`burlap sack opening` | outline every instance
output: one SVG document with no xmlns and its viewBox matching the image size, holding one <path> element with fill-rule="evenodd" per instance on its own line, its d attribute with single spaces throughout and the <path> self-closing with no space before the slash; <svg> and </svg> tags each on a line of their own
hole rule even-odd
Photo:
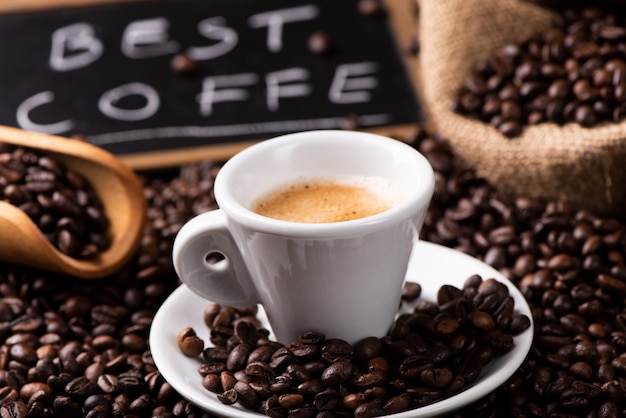
<svg viewBox="0 0 626 418">
<path fill-rule="evenodd" d="M 507 138 L 490 125 L 456 114 L 450 106 L 463 80 L 477 61 L 486 57 L 508 42 L 514 42 L 525 35 L 551 27 L 554 10 L 521 0 L 421 0 L 420 5 L 420 93 L 429 121 L 438 132 L 449 139 L 456 152 L 474 166 L 478 173 L 504 192 L 515 195 L 566 201 L 576 208 L 586 208 L 603 214 L 626 215 L 626 123 L 598 125 L 592 128 L 585 128 L 573 123 L 562 126 L 549 123 L 525 127 L 522 135 L 513 139 Z"/>
</svg>

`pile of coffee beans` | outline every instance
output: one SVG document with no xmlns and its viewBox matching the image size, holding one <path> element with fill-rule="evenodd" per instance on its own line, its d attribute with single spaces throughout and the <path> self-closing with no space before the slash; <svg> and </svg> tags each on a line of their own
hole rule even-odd
<svg viewBox="0 0 626 418">
<path fill-rule="evenodd" d="M 416 134 L 417 148 L 423 152 L 436 169 L 435 193 L 422 234 L 424 239 L 460 250 L 478 258 L 498 269 L 520 288 L 531 308 L 535 325 L 535 339 L 528 358 L 515 374 L 500 388 L 473 406 L 474 413 L 484 416 L 543 417 L 626 417 L 626 369 L 623 365 L 626 351 L 624 316 L 626 312 L 626 301 L 623 286 L 626 281 L 626 220 L 598 215 L 585 210 L 575 210 L 558 201 L 541 202 L 523 197 L 506 196 L 479 177 L 451 152 L 447 143 L 422 131 Z M 473 416 L 468 411 L 462 411 L 453 417 Z"/>
<path fill-rule="evenodd" d="M 494 357 L 512 350 L 515 336 L 530 327 L 530 318 L 514 311 L 514 302 L 506 285 L 494 279 L 483 280 L 480 276 L 471 276 L 461 289 L 446 284 L 439 289 L 436 301 L 417 300 L 413 312 L 400 314 L 386 337 L 366 337 L 353 346 L 341 339 L 328 339 L 319 332 L 307 332 L 286 346 L 268 339 L 269 333 L 252 314 L 256 306 L 242 310 L 211 304 L 205 311 L 204 320 L 210 329 L 210 340 L 214 345 L 205 349 L 203 341 L 192 328 L 180 330 L 177 342 L 182 352 L 191 358 L 202 354 L 204 361 L 199 368 L 203 386 L 217 395 L 217 399 L 228 405 L 237 404 L 276 418 L 330 416 L 366 418 L 402 412 L 427 405 L 460 392 L 478 378 L 482 370 Z M 419 296 L 420 285 L 411 281 L 403 295 Z"/>
<path fill-rule="evenodd" d="M 99 281 L 87 281 L 0 263 L 0 416 L 13 418 L 36 417 L 200 417 L 208 415 L 181 398 L 163 378 L 156 368 L 150 354 L 148 337 L 151 323 L 157 309 L 178 284 L 172 265 L 171 254 L 174 237 L 184 222 L 193 216 L 216 208 L 212 190 L 214 177 L 219 167 L 209 162 L 180 168 L 176 173 L 166 172 L 141 176 L 148 205 L 148 219 L 139 248 L 131 260 L 117 273 Z"/>
<path fill-rule="evenodd" d="M 623 285 L 626 281 L 626 219 L 613 218 L 571 208 L 557 201 L 542 202 L 522 197 L 512 198 L 501 193 L 474 172 L 451 148 L 446 140 L 417 126 L 404 140 L 426 155 L 436 173 L 435 191 L 422 232 L 422 239 L 461 250 L 496 267 L 521 289 L 532 310 L 536 338 L 525 362 L 504 385 L 481 399 L 449 416 L 455 418 L 502 417 L 626 417 L 626 319 L 626 302 Z M 154 314 L 179 283 L 171 263 L 172 241 L 183 223 L 195 215 L 217 208 L 211 189 L 219 166 L 208 162 L 186 166 L 171 172 L 141 174 L 148 206 L 148 219 L 138 251 L 122 270 L 103 280 L 87 281 L 0 263 L 0 417 L 213 417 L 188 402 L 165 381 L 151 359 L 148 335 Z"/>
<path fill-rule="evenodd" d="M 598 8 L 566 9 L 555 18 L 553 27 L 543 32 L 533 34 L 513 43 L 505 45 L 489 58 L 476 64 L 475 68 L 465 80 L 452 107 L 458 112 L 491 124 L 508 137 L 517 137 L 526 125 L 550 122 L 562 125 L 573 121 L 587 128 L 602 123 L 622 122 L 626 116 L 626 17 L 623 13 L 611 12 Z"/>
<path fill-rule="evenodd" d="M 109 222 L 102 203 L 87 181 L 78 173 L 66 167 L 55 158 L 33 149 L 21 147 L 6 143 L 0 143 L 0 199 L 18 207 L 28 215 L 38 227 L 47 240 L 63 253 L 73 258 L 87 259 L 110 247 L 108 232 Z"/>
</svg>

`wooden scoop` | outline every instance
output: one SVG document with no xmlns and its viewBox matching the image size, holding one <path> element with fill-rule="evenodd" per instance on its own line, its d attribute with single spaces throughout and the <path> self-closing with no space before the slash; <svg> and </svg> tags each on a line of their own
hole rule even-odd
<svg viewBox="0 0 626 418">
<path fill-rule="evenodd" d="M 110 248 L 89 259 L 81 260 L 67 256 L 53 246 L 45 237 L 28 215 L 17 207 L 0 200 L 0 260 L 65 274 L 86 279 L 92 279 L 106 276 L 118 270 L 133 254 L 139 243 L 146 216 L 146 203 L 141 182 L 132 170 L 114 156 L 102 149 L 82 141 L 25 131 L 20 129 L 0 126 L 0 141 L 37 150 L 56 159 L 67 167 L 82 175 L 91 185 L 104 205 L 104 210 L 110 224 L 109 236 L 111 241 Z"/>
</svg>

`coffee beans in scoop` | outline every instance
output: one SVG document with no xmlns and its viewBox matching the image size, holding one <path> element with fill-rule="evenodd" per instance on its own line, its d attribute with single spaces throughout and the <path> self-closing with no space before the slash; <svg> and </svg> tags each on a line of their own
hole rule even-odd
<svg viewBox="0 0 626 418">
<path fill-rule="evenodd" d="M 314 417 L 318 416 L 371 417 L 397 413 L 421 407 L 449 397 L 462 391 L 479 377 L 481 370 L 497 356 L 510 351 L 514 345 L 514 336 L 529 328 L 531 319 L 515 311 L 514 303 L 506 285 L 496 280 L 472 275 L 461 288 L 445 284 L 439 289 L 436 302 L 419 299 L 421 287 L 416 283 L 407 281 L 403 295 L 406 301 L 413 301 L 413 311 L 399 314 L 389 334 L 383 338 L 367 337 L 353 346 L 341 339 L 329 338 L 318 332 L 307 332 L 286 346 L 269 339 L 269 331 L 261 326 L 254 308 L 242 309 L 211 304 L 205 309 L 204 322 L 210 327 L 209 338 L 213 345 L 202 351 L 203 361 L 198 370 L 202 384 L 208 391 L 215 393 L 220 402 L 229 405 L 236 404 L 272 417 Z M 186 328 L 179 332 L 178 344 L 185 356 L 198 351 L 197 330 Z"/>
<path fill-rule="evenodd" d="M 588 128 L 603 123 L 617 123 L 626 119 L 626 15 L 595 8 L 587 8 L 582 10 L 568 9 L 556 16 L 552 27 L 503 46 L 490 57 L 477 63 L 460 88 L 452 107 L 459 113 L 491 124 L 508 137 L 515 137 L 521 134 L 525 126 L 548 122 L 561 125 L 573 122 Z"/>
<path fill-rule="evenodd" d="M 109 224 L 102 202 L 86 180 L 78 173 L 66 167 L 54 158 L 36 150 L 0 142 L 0 199 L 18 207 L 27 214 L 38 227 L 44 236 L 61 252 L 71 257 L 79 259 L 89 259 L 110 246 L 110 240 L 107 234 Z"/>
</svg>

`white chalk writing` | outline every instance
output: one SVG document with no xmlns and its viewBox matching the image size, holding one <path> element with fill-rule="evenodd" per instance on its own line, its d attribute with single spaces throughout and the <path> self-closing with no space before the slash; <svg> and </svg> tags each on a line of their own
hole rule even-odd
<svg viewBox="0 0 626 418">
<path fill-rule="evenodd" d="M 283 29 L 285 23 L 289 23 L 298 22 L 315 19 L 319 13 L 318 7 L 314 5 L 306 5 L 297 7 L 271 11 L 261 13 L 251 16 L 248 21 L 251 28 L 257 28 L 267 27 L 267 47 L 270 52 L 278 52 L 282 50 L 283 44 Z"/>
<path fill-rule="evenodd" d="M 141 59 L 171 54 L 177 52 L 180 47 L 178 42 L 170 40 L 168 32 L 169 26 L 168 20 L 164 18 L 153 18 L 131 22 L 126 28 L 122 37 L 121 50 L 129 58 Z"/>
<path fill-rule="evenodd" d="M 103 53 L 104 49 L 102 42 L 96 37 L 92 26 L 85 23 L 77 23 L 57 29 L 53 32 L 52 37 L 49 65 L 53 70 L 61 72 L 75 70 L 89 65 L 99 59 Z"/>
</svg>

